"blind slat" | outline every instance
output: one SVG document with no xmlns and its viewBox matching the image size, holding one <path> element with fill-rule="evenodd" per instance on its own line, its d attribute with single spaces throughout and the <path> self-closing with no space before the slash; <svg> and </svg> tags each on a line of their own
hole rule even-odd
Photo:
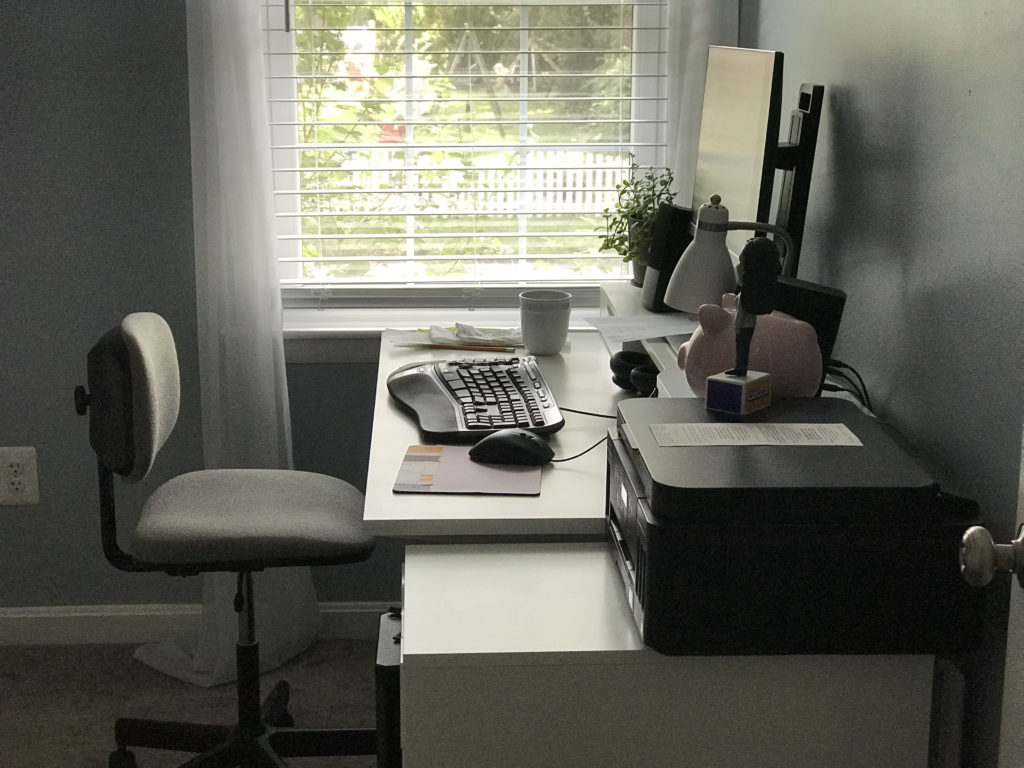
<svg viewBox="0 0 1024 768">
<path fill-rule="evenodd" d="M 635 54 L 663 54 L 667 51 L 663 48 L 641 49 L 637 48 L 624 50 L 620 48 L 602 48 L 594 47 L 587 49 L 559 49 L 557 53 L 564 56 L 570 54 L 574 55 L 583 54 L 602 57 L 609 56 L 625 57 Z M 340 51 L 335 52 L 327 51 L 314 52 L 287 52 L 269 53 L 268 56 L 280 56 L 303 57 L 344 58 L 350 52 Z M 506 56 L 531 55 L 535 52 L 531 49 L 509 48 L 493 48 L 487 52 L 493 56 Z M 401 52 L 385 49 L 380 50 L 360 51 L 360 55 L 370 56 L 383 55 L 395 55 Z M 453 57 L 459 55 L 459 51 L 453 50 L 432 51 L 430 55 Z M 271 77 L 283 78 L 288 77 L 283 75 Z"/>
<path fill-rule="evenodd" d="M 597 102 L 602 101 L 619 104 L 633 104 L 639 102 L 664 102 L 664 96 L 629 96 L 601 98 L 586 96 L 560 96 L 544 99 L 537 97 L 525 97 L 491 96 L 486 94 L 477 96 L 464 96 L 448 98 L 404 97 L 400 99 L 380 98 L 357 99 L 343 96 L 331 99 L 322 99 L 280 98 L 268 99 L 268 104 L 295 105 L 300 104 L 323 105 L 333 105 L 357 103 L 364 105 L 377 105 L 402 103 L 409 104 L 434 104 L 445 105 L 468 104 L 486 104 L 491 102 L 530 105 L 540 101 L 575 102 Z"/>
<path fill-rule="evenodd" d="M 543 238 L 558 238 L 562 239 L 592 236 L 593 232 L 589 230 L 570 232 L 538 232 L 531 234 L 526 234 L 516 231 L 495 231 L 457 231 L 438 233 L 417 232 L 416 237 L 421 240 L 454 239 L 477 238 L 508 238 L 529 237 L 534 239 Z M 343 241 L 370 241 L 403 240 L 408 237 L 408 233 L 368 233 L 355 235 L 336 234 L 328 235 L 308 235 L 282 236 L 283 239 L 332 240 Z M 459 257 L 456 253 L 453 257 Z"/>
<path fill-rule="evenodd" d="M 570 211 L 560 211 L 548 208 L 541 208 L 534 206 L 528 206 L 521 209 L 500 209 L 470 214 L 459 210 L 440 211 L 418 217 L 424 220 L 462 216 L 471 216 L 476 219 L 483 220 L 490 218 L 505 218 L 525 214 L 536 216 L 556 217 L 563 218 L 567 216 L 590 217 L 600 214 L 600 210 L 575 209 Z M 278 213 L 274 215 L 283 217 L 341 219 L 358 217 L 363 219 L 367 218 L 382 219 L 407 217 L 411 211 L 363 212 L 331 213 L 333 212 L 318 212 Z M 304 237 L 304 234 L 291 237 Z"/>
<path fill-rule="evenodd" d="M 664 0 L 630 0 L 626 3 L 621 0 L 560 0 L 556 3 L 545 0 L 418 0 L 417 5 L 423 7 L 464 8 L 491 6 L 516 6 L 541 5 L 549 7 L 575 8 L 581 6 L 599 6 L 603 5 L 636 7 L 643 6 L 664 6 Z M 293 9 L 300 8 L 326 9 L 335 8 L 351 8 L 365 6 L 400 9 L 405 7 L 405 2 L 380 2 L 376 0 L 349 0 L 335 3 L 315 1 L 289 0 Z M 263 2 L 264 11 L 280 13 L 283 9 L 280 0 L 276 2 Z"/>
<path fill-rule="evenodd" d="M 453 26 L 437 26 L 424 25 L 411 27 L 399 26 L 374 27 L 375 32 L 412 33 L 462 32 L 466 31 L 492 33 L 498 32 L 504 34 L 523 32 L 533 33 L 567 31 L 587 31 L 591 33 L 612 32 L 632 32 L 638 30 L 657 31 L 660 27 L 645 27 L 638 25 L 595 25 L 591 26 L 573 25 L 554 26 L 550 25 L 528 26 L 504 26 L 498 29 L 471 25 Z M 345 33 L 352 28 L 317 28 L 315 29 L 297 29 L 292 31 L 297 35 L 316 33 Z M 283 28 L 271 31 L 284 32 Z"/>
<path fill-rule="evenodd" d="M 369 82 L 381 80 L 385 81 L 404 80 L 416 83 L 428 83 L 435 80 L 450 80 L 454 78 L 470 78 L 474 80 L 517 81 L 521 79 L 543 78 L 549 80 L 585 79 L 592 80 L 619 80 L 625 78 L 661 78 L 656 74 L 633 73 L 627 72 L 600 73 L 574 72 L 531 74 L 506 74 L 466 72 L 457 72 L 422 74 L 407 74 L 403 72 L 386 72 L 382 74 L 353 76 L 347 75 L 304 75 L 297 78 L 303 81 L 335 81 L 344 82 L 354 80 Z"/>
<path fill-rule="evenodd" d="M 513 120 L 472 120 L 450 121 L 381 120 L 361 122 L 355 121 L 275 123 L 274 125 L 282 125 L 314 129 L 324 127 L 364 126 L 380 128 L 386 126 L 424 127 L 442 127 L 461 128 L 489 126 L 516 127 L 574 125 L 579 121 L 568 118 L 560 119 L 525 119 Z M 646 119 L 628 120 L 597 119 L 590 121 L 592 125 L 618 125 L 622 126 L 641 125 L 661 125 L 667 121 Z M 272 145 L 271 149 L 304 149 L 315 145 L 303 143 L 290 145 Z"/>
<path fill-rule="evenodd" d="M 322 257 L 312 260 L 293 258 L 287 258 L 279 260 L 285 263 L 303 264 L 313 261 L 315 265 L 343 264 L 351 262 L 361 263 L 376 262 L 402 263 L 410 260 L 409 256 L 397 256 L 385 254 L 371 255 L 355 254 L 344 258 Z M 526 256 L 514 254 L 490 254 L 485 257 L 487 261 L 502 262 L 522 262 L 532 260 L 578 260 L 582 258 L 581 254 L 566 252 L 552 252 L 554 253 L 532 254 Z M 463 259 L 466 257 L 455 255 L 421 253 L 416 255 L 415 259 L 423 261 L 450 261 Z M 600 254 L 594 259 L 599 260 L 615 261 L 621 258 L 614 254 Z"/>
</svg>

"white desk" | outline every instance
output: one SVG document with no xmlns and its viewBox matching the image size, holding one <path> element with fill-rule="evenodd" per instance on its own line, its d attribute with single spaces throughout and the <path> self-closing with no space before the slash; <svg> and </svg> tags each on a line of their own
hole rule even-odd
<svg viewBox="0 0 1024 768">
<path fill-rule="evenodd" d="M 795 768 L 831 766 L 927 765 L 932 669 L 931 656 L 666 657 L 642 646 L 628 611 L 619 579 L 605 542 L 538 543 L 526 539 L 585 539 L 603 536 L 606 452 L 601 448 L 576 461 L 545 467 L 541 497 L 435 497 L 424 494 L 393 494 L 392 486 L 406 446 L 422 442 L 414 423 L 388 398 L 386 375 L 406 362 L 453 356 L 451 352 L 394 348 L 383 338 L 364 517 L 378 535 L 430 542 L 487 539 L 506 543 L 432 543 L 407 546 L 404 573 L 401 691 L 404 768 L 544 768 L 555 765 L 588 768 L 773 765 Z M 607 351 L 597 333 L 574 333 L 566 354 L 541 360 L 542 369 L 560 405 L 611 414 L 624 394 L 611 383 Z M 573 454 L 601 438 L 611 421 L 567 413 L 567 426 L 552 439 L 557 455 Z"/>
<path fill-rule="evenodd" d="M 603 536 L 605 452 L 601 447 L 575 460 L 543 467 L 541 498 L 509 496 L 472 497 L 426 494 L 393 494 L 392 488 L 407 446 L 424 442 L 414 422 L 389 396 L 386 386 L 387 375 L 404 364 L 425 360 L 473 357 L 478 353 L 396 347 L 391 344 L 388 332 L 382 337 L 364 517 L 374 534 L 406 540 L 449 540 L 454 537 L 511 538 L 542 537 L 599 538 Z M 614 416 L 616 402 L 628 395 L 612 383 L 607 351 L 598 332 L 571 332 L 569 349 L 561 355 L 538 357 L 538 364 L 559 405 Z M 615 422 L 609 419 L 566 412 L 566 425 L 550 439 L 557 456 L 571 456 L 598 441 Z"/>
<path fill-rule="evenodd" d="M 618 574 L 604 543 L 566 544 L 475 544 L 411 546 L 406 551 L 401 682 L 403 759 L 405 768 L 625 768 L 734 768 L 738 766 L 904 768 L 927 765 L 932 677 L 931 656 L 766 656 L 668 657 L 643 647 L 628 614 Z"/>
</svg>

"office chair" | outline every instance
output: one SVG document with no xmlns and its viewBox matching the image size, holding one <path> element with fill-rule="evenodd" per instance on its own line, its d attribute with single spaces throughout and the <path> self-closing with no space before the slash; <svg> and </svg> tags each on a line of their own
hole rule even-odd
<svg viewBox="0 0 1024 768">
<path fill-rule="evenodd" d="M 101 536 L 105 556 L 117 568 L 132 572 L 162 571 L 177 577 L 221 570 L 238 574 L 234 609 L 238 613 L 237 670 L 237 723 L 227 726 L 122 718 L 115 725 L 116 750 L 109 757 L 109 768 L 136 768 L 132 746 L 199 753 L 186 766 L 285 766 L 283 756 L 366 755 L 377 753 L 375 729 L 296 729 L 287 710 L 289 691 L 286 681 L 279 682 L 261 705 L 258 644 L 255 634 L 252 573 L 269 567 L 352 563 L 368 558 L 375 543 L 361 528 L 362 494 L 350 485 L 330 476 L 290 470 L 236 469 L 194 471 L 175 477 L 160 486 L 145 502 L 127 552 L 118 543 L 113 475 L 133 484 L 147 476 L 177 420 L 180 396 L 178 362 L 172 332 L 162 317 L 152 313 L 130 314 L 92 346 L 87 358 L 88 393 L 81 385 L 75 389 L 76 411 L 89 417 L 89 440 L 98 460 Z"/>
</svg>

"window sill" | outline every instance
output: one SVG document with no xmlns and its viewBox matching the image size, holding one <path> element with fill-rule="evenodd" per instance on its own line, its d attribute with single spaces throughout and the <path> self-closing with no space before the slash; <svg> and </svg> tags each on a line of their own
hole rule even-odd
<svg viewBox="0 0 1024 768">
<path fill-rule="evenodd" d="M 285 308 L 283 315 L 283 331 L 287 363 L 375 363 L 378 359 L 380 334 L 387 329 L 409 330 L 437 325 L 449 326 L 458 322 L 484 327 L 510 328 L 519 326 L 519 314 L 517 308 L 339 308 L 334 307 L 321 309 L 301 308 Z M 600 306 L 573 308 L 570 329 L 597 331 L 586 319 L 601 315 Z"/>
<path fill-rule="evenodd" d="M 321 309 L 299 308 L 285 308 L 283 316 L 284 339 L 324 338 L 376 339 L 387 329 L 409 330 L 437 325 L 449 326 L 456 322 L 485 327 L 518 327 L 519 313 L 517 308 L 327 308 Z M 586 318 L 600 315 L 600 307 L 595 306 L 573 308 L 570 325 L 574 329 L 592 329 Z"/>
</svg>

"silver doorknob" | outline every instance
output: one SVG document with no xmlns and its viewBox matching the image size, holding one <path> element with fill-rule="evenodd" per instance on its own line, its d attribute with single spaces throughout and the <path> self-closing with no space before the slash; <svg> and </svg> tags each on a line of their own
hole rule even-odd
<svg viewBox="0 0 1024 768">
<path fill-rule="evenodd" d="M 1020 536 L 1009 544 L 995 544 L 988 530 L 981 526 L 972 526 L 963 535 L 960 550 L 961 573 L 966 581 L 973 586 L 982 587 L 988 584 L 997 570 L 1001 569 L 1016 573 L 1020 582 L 1024 587 L 1024 537 Z"/>
</svg>

